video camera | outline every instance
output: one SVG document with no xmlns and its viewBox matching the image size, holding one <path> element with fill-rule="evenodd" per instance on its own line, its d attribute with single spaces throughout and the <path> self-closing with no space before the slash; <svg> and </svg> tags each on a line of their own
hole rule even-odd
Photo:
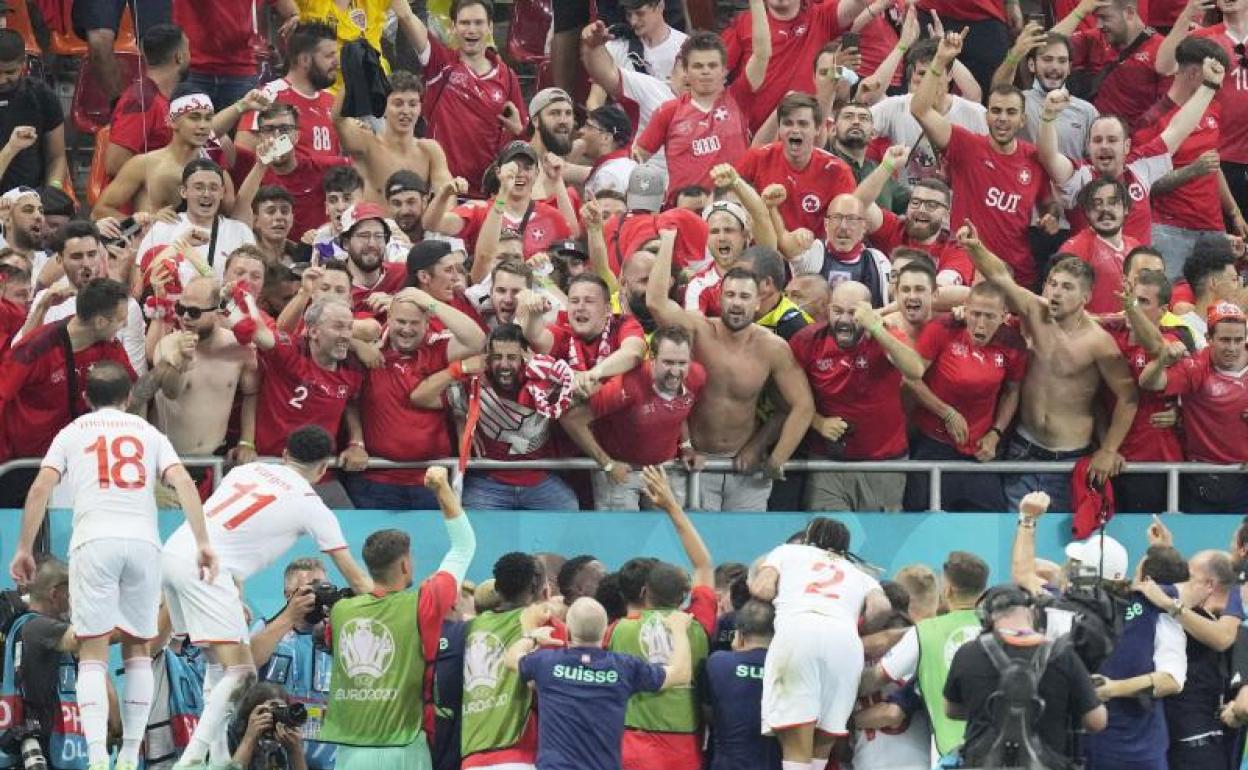
<svg viewBox="0 0 1248 770">
<path fill-rule="evenodd" d="M 3 738 L 0 742 L 0 750 L 13 757 L 19 757 L 24 770 L 48 770 L 48 765 L 40 743 L 40 738 L 44 733 L 38 720 L 32 717 L 21 723 L 10 728 L 3 734 Z"/>
<path fill-rule="evenodd" d="M 305 616 L 305 622 L 311 625 L 324 621 L 328 616 L 333 607 L 339 600 L 354 596 L 354 592 L 350 587 L 340 588 L 327 581 L 318 581 L 312 584 L 312 591 L 315 598 L 314 606 Z"/>
</svg>

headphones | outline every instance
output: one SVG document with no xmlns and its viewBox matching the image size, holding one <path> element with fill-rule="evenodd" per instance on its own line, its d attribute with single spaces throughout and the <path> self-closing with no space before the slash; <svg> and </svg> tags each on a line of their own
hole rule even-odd
<svg viewBox="0 0 1248 770">
<path fill-rule="evenodd" d="M 990 588 L 981 595 L 975 606 L 975 613 L 984 631 L 991 631 L 993 615 L 1012 608 L 1023 607 L 1030 609 L 1035 615 L 1036 602 L 1032 594 L 1016 584 L 1005 584 Z"/>
</svg>

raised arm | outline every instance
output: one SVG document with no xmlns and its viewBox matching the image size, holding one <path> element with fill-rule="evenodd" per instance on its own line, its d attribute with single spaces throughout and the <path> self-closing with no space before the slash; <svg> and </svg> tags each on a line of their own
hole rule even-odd
<svg viewBox="0 0 1248 770">
<path fill-rule="evenodd" d="M 581 59 L 592 82 L 613 99 L 618 99 L 622 91 L 620 71 L 604 45 L 611 39 L 604 21 L 598 20 L 584 27 L 581 34 Z"/>
<path fill-rule="evenodd" d="M 422 57 L 429 46 L 429 32 L 426 26 L 413 11 L 408 0 L 392 0 L 391 7 L 395 14 L 399 29 L 412 45 L 416 54 Z"/>
<path fill-rule="evenodd" d="M 604 233 L 604 218 L 600 203 L 594 198 L 592 193 L 587 192 L 588 200 L 581 206 L 581 218 L 585 225 L 587 248 L 590 266 L 594 273 L 606 282 L 609 290 L 613 294 L 619 290 L 619 283 L 615 274 L 610 268 L 607 246 Z"/>
<path fill-rule="evenodd" d="M 693 586 L 714 587 L 714 564 L 710 553 L 696 528 L 685 512 L 677 503 L 671 489 L 665 470 L 660 466 L 647 466 L 642 471 L 642 476 L 648 496 L 654 504 L 666 513 L 680 539 L 682 546 L 693 568 Z"/>
<path fill-rule="evenodd" d="M 358 120 L 344 116 L 342 112 L 346 91 L 346 87 L 342 87 L 336 94 L 331 113 L 331 118 L 339 136 L 342 149 L 345 154 L 357 160 L 366 157 L 375 139 L 374 135 L 361 124 Z"/>
<path fill-rule="evenodd" d="M 1178 349 L 1170 346 L 1165 346 L 1158 357 L 1150 361 L 1141 372 L 1139 379 L 1139 387 L 1145 390 L 1156 392 L 1165 391 L 1169 383 L 1167 369 L 1182 360 L 1183 355 Z"/>
<path fill-rule="evenodd" d="M 752 232 L 755 245 L 763 246 L 774 249 L 777 245 L 776 233 L 772 226 L 768 208 L 756 190 L 745 180 L 741 177 L 733 166 L 727 163 L 715 165 L 710 174 L 716 187 L 730 190 L 737 195 L 752 220 Z"/>
<path fill-rule="evenodd" d="M 883 222 L 883 212 L 876 202 L 895 172 L 896 168 L 904 163 L 911 149 L 905 145 L 894 145 L 887 150 L 882 160 L 858 185 L 853 194 L 863 204 L 867 233 L 873 233 L 879 229 Z"/>
<path fill-rule="evenodd" d="M 768 209 L 768 216 L 771 226 L 777 237 L 777 248 L 786 261 L 793 263 L 798 262 L 814 242 L 814 235 L 809 229 L 799 228 L 794 231 L 788 231 L 779 208 L 787 198 L 787 191 L 782 184 L 772 183 L 762 190 L 762 198 Z"/>
<path fill-rule="evenodd" d="M 963 37 L 961 33 L 945 33 L 939 43 L 937 51 L 912 99 L 910 109 L 912 115 L 920 124 L 935 150 L 942 150 L 949 144 L 952 134 L 952 125 L 946 116 L 938 111 L 942 79 L 949 70 L 962 48 Z"/>
<path fill-rule="evenodd" d="M 457 196 L 467 192 L 468 186 L 466 180 L 456 177 L 450 182 L 436 189 L 435 195 L 422 217 L 422 223 L 425 229 L 456 237 L 462 230 L 464 226 L 463 219 L 450 211 Z"/>
<path fill-rule="evenodd" d="M 1099 8 L 1109 6 L 1111 0 L 1081 0 L 1071 13 L 1056 23 L 1050 31 L 1068 38 L 1073 36 L 1078 27 L 1087 16 L 1092 14 Z"/>
<path fill-rule="evenodd" d="M 855 310 L 855 319 L 880 346 L 884 348 L 890 361 L 907 379 L 918 380 L 923 377 L 926 367 L 923 360 L 915 350 L 893 334 L 884 324 L 877 311 L 872 308 L 869 302 L 860 302 Z"/>
<path fill-rule="evenodd" d="M 447 355 L 450 360 L 461 359 L 468 355 L 479 353 L 485 347 L 486 335 L 479 325 L 465 313 L 452 306 L 438 300 L 419 288 L 412 287 L 401 290 L 394 298 L 394 302 L 411 302 L 424 311 L 427 316 L 438 319 L 452 335 L 448 348 Z"/>
<path fill-rule="evenodd" d="M 1215 97 L 1225 75 L 1225 69 L 1221 63 L 1212 58 L 1205 58 L 1202 67 L 1202 83 L 1193 94 L 1176 113 L 1160 136 L 1171 154 L 1176 153 L 1182 144 L 1199 124 L 1206 110 Z"/>
<path fill-rule="evenodd" d="M 1014 84 L 1019 64 L 1025 60 L 1031 52 L 1043 46 L 1047 37 L 1047 33 L 1041 25 L 1035 22 L 1028 22 L 994 73 L 991 83 L 993 87 L 1000 85 L 1010 85 Z"/>
<path fill-rule="evenodd" d="M 660 326 L 676 325 L 694 334 L 699 324 L 700 316 L 684 309 L 668 295 L 671 282 L 671 265 L 676 233 L 675 229 L 665 229 L 660 231 L 660 249 L 653 264 L 646 292 L 646 306 Z"/>
<path fill-rule="evenodd" d="M 1035 554 L 1035 539 L 1036 521 L 1049 509 L 1050 497 L 1042 491 L 1029 493 L 1020 500 L 1018 525 L 1012 547 L 1011 560 L 1011 580 L 1034 595 L 1040 595 L 1044 590 L 1045 582 L 1037 572 Z"/>
<path fill-rule="evenodd" d="M 1163 76 L 1172 76 L 1177 72 L 1178 66 L 1175 54 L 1178 46 L 1190 33 L 1192 23 L 1202 16 L 1208 4 L 1202 0 L 1188 0 L 1170 31 L 1163 40 L 1157 51 L 1154 66 L 1156 72 Z"/>
<path fill-rule="evenodd" d="M 887 87 L 892 81 L 897 69 L 902 65 L 906 52 L 919 40 L 920 28 L 915 4 L 909 4 L 901 28 L 898 42 L 872 73 L 859 84 L 856 101 L 866 106 L 874 104 L 884 98 Z"/>
<path fill-rule="evenodd" d="M 751 54 L 744 67 L 744 74 L 752 90 L 756 92 L 762 88 L 772 53 L 771 39 L 765 0 L 748 0 L 751 16 L 751 39 L 752 49 Z M 840 24 L 846 27 L 852 22 L 853 17 L 861 7 L 861 0 L 841 0 L 838 15 L 851 8 L 855 9 L 848 19 Z"/>
<path fill-rule="evenodd" d="M 439 504 L 450 542 L 450 547 L 439 566 L 438 571 L 454 575 L 457 585 L 462 583 L 476 550 L 476 540 L 475 533 L 449 480 L 447 468 L 440 466 L 427 468 L 425 475 L 425 486 L 433 492 Z"/>
<path fill-rule="evenodd" d="M 1018 285 L 1014 280 L 1006 263 L 987 249 L 979 239 L 975 226 L 968 219 L 957 232 L 956 236 L 960 245 L 968 252 L 977 271 L 988 281 L 1005 290 L 1010 309 L 1026 318 L 1034 320 L 1035 315 L 1040 309 L 1040 299 L 1030 291 Z"/>
<path fill-rule="evenodd" d="M 1062 185 L 1073 176 L 1076 169 L 1074 163 L 1060 151 L 1056 125 L 1056 119 L 1071 105 L 1071 97 L 1065 88 L 1049 91 L 1045 96 L 1036 147 L 1041 163 L 1055 184 Z"/>
</svg>

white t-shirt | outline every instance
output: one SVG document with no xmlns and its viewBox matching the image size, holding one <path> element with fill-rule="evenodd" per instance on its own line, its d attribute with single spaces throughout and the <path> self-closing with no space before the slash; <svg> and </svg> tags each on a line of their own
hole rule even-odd
<svg viewBox="0 0 1248 770">
<path fill-rule="evenodd" d="M 1126 187 L 1134 205 L 1142 205 L 1144 200 L 1157 180 L 1173 170 L 1173 156 L 1169 152 L 1138 158 L 1125 165 L 1133 178 Z M 1071 177 L 1059 186 L 1063 208 L 1068 210 L 1077 207 L 1077 197 L 1085 185 L 1097 178 L 1097 174 L 1091 164 L 1083 163 L 1078 165 Z"/>
<path fill-rule="evenodd" d="M 168 469 L 181 462 L 170 441 L 152 425 L 140 417 L 109 407 L 78 417 L 57 434 L 41 464 L 58 472 L 62 486 L 72 496 L 73 522 L 70 551 L 91 540 L 106 538 L 138 539 L 160 547 L 155 496 L 158 483 Z"/>
<path fill-rule="evenodd" d="M 652 76 L 665 82 L 670 80 L 670 76 L 681 47 L 687 38 L 686 34 L 669 27 L 669 34 L 666 39 L 653 48 L 642 44 L 643 57 Z M 625 40 L 611 40 L 606 45 L 607 50 L 618 67 L 631 69 L 632 65 L 629 61 L 629 42 Z"/>
<path fill-rule="evenodd" d="M 225 476 L 220 486 L 204 504 L 204 509 L 210 541 L 219 559 L 221 569 L 242 580 L 266 568 L 286 553 L 299 537 L 306 534 L 313 537 L 323 553 L 347 548 L 338 520 L 305 479 L 292 469 L 282 465 L 256 462 L 237 467 Z M 183 524 L 165 544 L 165 551 L 191 560 L 195 559 L 196 547 L 189 526 Z"/>
<path fill-rule="evenodd" d="M 210 263 L 218 280 L 223 278 L 226 261 L 231 253 L 241 245 L 254 245 L 256 241 L 253 230 L 242 222 L 222 216 L 219 220 L 217 239 L 213 256 L 209 259 L 207 244 L 195 248 L 195 254 L 206 263 Z M 139 246 L 137 256 L 141 261 L 151 248 L 170 244 L 190 223 L 185 213 L 180 213 L 176 224 L 157 222 L 151 227 Z M 189 261 L 184 260 L 179 267 L 179 279 L 183 286 L 199 274 Z"/>
<path fill-rule="evenodd" d="M 147 370 L 145 343 L 146 328 L 142 309 L 134 298 L 129 298 L 127 305 L 127 318 L 126 323 L 115 337 L 124 347 L 131 365 L 137 375 L 142 376 Z M 71 297 L 47 310 L 44 320 L 45 325 L 76 315 L 76 297 Z M 36 295 L 36 304 L 39 298 L 47 289 Z M 15 337 L 14 344 L 18 341 Z"/>
<path fill-rule="evenodd" d="M 777 594 L 773 602 L 778 620 L 804 613 L 813 613 L 841 620 L 856 627 L 868 594 L 881 588 L 876 580 L 846 560 L 814 546 L 786 544 L 773 549 L 764 560 L 763 566 L 776 569 L 779 573 Z"/>
<path fill-rule="evenodd" d="M 938 175 L 940 168 L 937 157 L 918 122 L 910 112 L 912 93 L 885 98 L 871 107 L 875 135 L 885 137 L 893 144 L 902 144 L 912 148 L 910 155 L 905 166 L 900 172 L 903 183 L 912 184 L 918 179 Z M 951 123 L 979 135 L 987 135 L 986 110 L 984 106 L 955 95 L 951 95 L 951 107 L 946 116 Z"/>
<path fill-rule="evenodd" d="M 623 194 L 627 194 L 629 178 L 637 163 L 629 157 L 622 157 L 607 161 L 595 170 L 585 183 L 585 190 L 596 194 L 604 190 L 612 190 Z"/>
<path fill-rule="evenodd" d="M 634 138 L 640 136 L 647 126 L 654 112 L 663 104 L 676 98 L 675 94 L 667 83 L 649 75 L 638 73 L 627 68 L 620 68 L 620 92 L 622 97 L 636 104 L 638 112 L 638 124 L 634 128 Z M 647 164 L 667 173 L 664 149 L 660 149 L 648 159 Z"/>
</svg>

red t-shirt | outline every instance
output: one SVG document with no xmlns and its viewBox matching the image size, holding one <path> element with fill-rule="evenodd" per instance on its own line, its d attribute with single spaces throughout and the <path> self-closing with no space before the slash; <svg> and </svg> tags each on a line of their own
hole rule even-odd
<svg viewBox="0 0 1248 770">
<path fill-rule="evenodd" d="M 1133 146 L 1125 161 L 1124 170 L 1120 180 L 1126 187 L 1131 200 L 1131 207 L 1126 216 L 1123 229 L 1124 234 L 1141 243 L 1151 243 L 1152 205 L 1150 194 L 1150 187 L 1145 185 L 1133 171 L 1130 164 L 1139 160 L 1149 158 L 1169 152 L 1164 142 L 1158 136 L 1142 146 Z M 1087 222 L 1082 210 L 1077 206 L 1066 211 L 1072 232 L 1077 232 L 1087 227 Z M 1101 176 L 1094 168 L 1087 166 L 1094 180 Z M 1080 173 L 1086 164 L 1079 163 Z"/>
<path fill-rule="evenodd" d="M 858 70 L 865 73 L 874 72 L 899 42 L 898 34 L 886 16 L 895 11 L 904 16 L 905 6 L 894 3 L 881 14 L 871 19 L 860 32 L 860 50 L 862 62 Z M 898 66 L 889 85 L 898 86 L 902 85 L 903 68 Z"/>
<path fill-rule="evenodd" d="M 460 293 L 454 293 L 448 305 L 464 313 L 477 323 L 480 328 L 488 334 L 490 330 L 488 325 L 481 316 L 476 306 Z M 438 317 L 430 317 L 428 321 L 430 333 L 442 332 L 447 330 L 445 325 Z"/>
<path fill-rule="evenodd" d="M 287 438 L 295 429 L 310 424 L 320 425 L 336 438 L 348 402 L 358 397 L 364 378 L 362 367 L 353 359 L 339 363 L 337 370 L 322 369 L 312 358 L 304 341 L 296 341 L 284 333 L 278 333 L 275 347 L 270 350 L 258 350 L 261 379 L 256 422 L 256 449 L 261 456 L 280 456 L 284 450 Z"/>
<path fill-rule="evenodd" d="M 1155 223 L 1183 228 L 1221 232 L 1225 230 L 1219 194 L 1218 174 L 1206 174 L 1166 193 L 1152 195 L 1152 212 Z M 1174 168 L 1180 168 L 1194 162 L 1205 152 L 1218 149 L 1221 142 L 1222 116 L 1220 102 L 1214 101 L 1207 109 L 1199 124 L 1173 155 Z M 1145 118 L 1145 126 L 1132 138 L 1133 144 L 1142 144 L 1160 136 L 1181 107 L 1167 97 L 1156 103 Z"/>
<path fill-rule="evenodd" d="M 1248 423 L 1241 416 L 1248 408 L 1248 372 L 1230 373 L 1215 369 L 1211 359 L 1211 348 L 1205 348 L 1194 356 L 1182 360 L 1168 370 L 1165 396 L 1182 396 L 1182 408 L 1185 457 L 1189 461 L 1229 464 L 1239 464 L 1248 461 Z"/>
<path fill-rule="evenodd" d="M 739 104 L 754 100 L 747 81 L 743 76 L 723 92 L 710 109 L 705 111 L 695 103 L 689 93 L 665 103 L 654 112 L 646 129 L 635 143 L 652 154 L 664 147 L 668 170 L 667 205 L 673 205 L 678 190 L 695 185 L 711 188 L 709 171 L 718 163 L 731 163 L 745 154 L 750 146 L 745 114 Z"/>
<path fill-rule="evenodd" d="M 953 124 L 950 141 L 945 151 L 947 171 L 953 194 L 950 222 L 959 225 L 968 218 L 976 224 L 984 246 L 1012 266 L 1018 285 L 1029 287 L 1036 283 L 1037 271 L 1027 238 L 1033 209 L 1041 194 L 1049 189 L 1049 178 L 1040 162 L 1034 145 L 1018 139 L 1016 150 L 1007 156 L 996 152 L 989 137 L 975 134 Z"/>
<path fill-rule="evenodd" d="M 803 329 L 789 341 L 796 359 L 807 374 L 814 397 L 816 409 L 820 415 L 841 417 L 849 424 L 849 432 L 842 439 L 844 449 L 841 456 L 848 460 L 881 460 L 901 457 L 907 450 L 906 419 L 901 400 L 901 373 L 889 360 L 882 346 L 872 338 L 865 335 L 854 348 L 846 350 L 840 348 L 828 324 L 824 322 Z M 810 432 L 811 445 L 820 455 L 831 456 L 828 442 L 816 433 Z M 889 329 L 898 339 L 905 340 L 904 332 Z"/>
<path fill-rule="evenodd" d="M 300 137 L 295 149 L 303 155 L 328 159 L 337 159 L 342 155 L 339 136 L 332 119 L 333 95 L 325 90 L 318 91 L 311 97 L 300 94 L 284 77 L 268 82 L 261 90 L 275 103 L 293 105 L 299 112 Z M 257 130 L 258 112 L 253 111 L 245 114 L 239 121 L 239 130 L 253 132 Z"/>
<path fill-rule="evenodd" d="M 136 377 L 123 346 L 116 338 L 73 353 L 73 368 L 76 374 L 77 390 L 72 414 L 69 404 L 65 347 L 67 319 L 38 327 L 7 353 L 0 368 L 0 410 L 2 414 L 3 431 L 0 435 L 0 459 L 11 457 L 42 457 L 47 451 L 55 435 L 78 415 L 90 412 L 84 396 L 88 371 L 95 362 L 109 360 L 123 364 L 133 381 Z"/>
<path fill-rule="evenodd" d="M 629 338 L 644 339 L 645 333 L 640 323 L 634 317 L 616 314 L 612 317 L 608 333 L 587 342 L 576 335 L 566 320 L 547 326 L 554 338 L 554 343 L 549 355 L 554 358 L 568 362 L 574 370 L 587 371 L 621 347 L 622 342 Z"/>
<path fill-rule="evenodd" d="M 527 387 L 527 379 L 522 371 L 520 381 L 520 389 L 514 400 L 496 391 L 484 376 L 480 383 L 480 415 L 473 437 L 473 444 L 480 449 L 475 455 L 493 460 L 508 461 L 542 459 L 553 456 L 556 443 L 552 440 L 552 421 L 535 410 L 536 401 Z M 535 470 L 487 471 L 488 477 L 501 484 L 530 487 L 542 483 L 548 476 L 547 471 Z M 457 384 L 447 391 L 444 398 L 458 415 L 466 415 L 469 408 L 465 386 Z"/>
<path fill-rule="evenodd" d="M 800 228 L 808 228 L 819 240 L 826 237 L 824 214 L 830 202 L 839 194 L 853 192 L 857 184 L 852 172 L 844 161 L 825 150 L 815 149 L 806 169 L 798 170 L 793 167 L 786 155 L 782 143 L 778 141 L 764 146 L 750 149 L 736 164 L 742 178 L 760 192 L 771 184 L 779 184 L 785 187 L 788 195 L 779 209 L 786 227 L 790 231 Z"/>
<path fill-rule="evenodd" d="M 296 149 L 298 166 L 288 174 L 279 174 L 271 167 L 266 170 L 261 184 L 278 186 L 288 191 L 294 199 L 292 237 L 297 240 L 309 230 L 315 230 L 325 223 L 327 219 L 324 190 L 322 184 L 325 171 L 334 167 L 350 165 L 350 160 L 340 156 L 336 157 L 305 155 Z"/>
<path fill-rule="evenodd" d="M 608 248 L 608 258 L 612 272 L 618 275 L 623 263 L 645 243 L 658 238 L 659 229 L 674 228 L 677 233 L 673 251 L 673 265 L 679 270 L 704 259 L 708 237 L 708 226 L 700 214 L 686 209 L 669 209 L 658 214 L 639 212 L 634 213 L 628 212 L 610 218 L 604 225 L 604 235 Z"/>
<path fill-rule="evenodd" d="M 541 202 L 533 202 L 533 214 L 528 219 L 523 236 L 523 253 L 526 258 L 547 249 L 551 243 L 571 237 L 571 229 L 558 209 Z M 456 207 L 452 212 L 463 220 L 463 226 L 457 236 L 463 240 L 469 253 L 475 253 L 477 240 L 486 217 L 492 204 L 478 201 L 472 201 Z M 504 228 L 518 229 L 521 221 L 504 212 L 503 223 Z"/>
<path fill-rule="evenodd" d="M 1006 19 L 1003 3 L 986 0 L 920 0 L 918 6 L 920 10 L 938 13 L 942 19 L 949 19 L 969 22 L 974 21 L 995 20 L 1005 23 Z"/>
<path fill-rule="evenodd" d="M 1248 163 L 1248 67 L 1244 66 L 1243 44 L 1238 44 L 1240 53 L 1235 50 L 1237 43 L 1228 36 L 1225 22 L 1191 33 L 1192 37 L 1209 39 L 1217 43 L 1227 54 L 1230 60 L 1230 66 L 1215 99 L 1221 109 L 1222 127 L 1219 151 L 1221 160 L 1242 164 Z"/>
<path fill-rule="evenodd" d="M 457 53 L 447 48 L 435 37 L 429 36 L 430 58 L 424 69 L 426 86 L 425 111 L 431 135 L 444 149 L 451 174 L 468 180 L 471 196 L 482 196 L 482 180 L 485 170 L 496 158 L 502 147 L 516 138 L 497 120 L 509 101 L 517 108 L 522 126 L 528 122 L 526 104 L 516 75 L 493 50 L 487 54 L 495 68 L 484 76 L 479 76 L 462 63 Z"/>
<path fill-rule="evenodd" d="M 959 285 L 969 286 L 973 283 L 975 268 L 969 254 L 945 233 L 941 233 L 935 242 L 928 244 L 921 243 L 909 237 L 905 231 L 905 220 L 890 211 L 881 210 L 883 219 L 880 227 L 868 237 L 871 245 L 889 255 L 898 247 L 914 248 L 925 252 L 935 261 L 937 275 L 947 272 L 956 274 L 959 280 Z"/>
<path fill-rule="evenodd" d="M 1158 392 L 1141 389 L 1138 393 L 1138 406 L 1135 418 L 1119 449 L 1119 453 L 1128 461 L 1151 462 L 1176 462 L 1184 460 L 1177 428 L 1158 428 L 1151 424 L 1151 417 L 1174 406 L 1177 399 Z M 1132 374 L 1133 380 L 1138 380 L 1149 359 L 1143 347 L 1131 341 L 1131 331 L 1124 322 L 1116 321 L 1105 326 L 1124 356 Z M 1111 412 L 1115 402 L 1108 390 L 1103 390 L 1106 414 Z M 1174 335 L 1162 333 L 1167 343 L 1179 340 Z"/>
<path fill-rule="evenodd" d="M 359 317 L 376 317 L 366 300 L 375 293 L 395 294 L 403 288 L 406 281 L 406 265 L 402 263 L 382 263 L 381 268 L 381 273 L 376 283 L 368 287 L 357 284 L 353 282 L 351 290 L 351 299 L 353 312 Z"/>
<path fill-rule="evenodd" d="M 1116 295 L 1123 288 L 1123 265 L 1126 255 L 1140 243 L 1124 234 L 1122 249 L 1117 249 L 1098 235 L 1090 228 L 1086 228 L 1070 238 L 1060 247 L 1059 251 L 1077 256 L 1093 268 L 1094 278 L 1091 296 L 1086 307 L 1087 311 L 1097 314 L 1108 314 L 1121 310 L 1121 302 Z"/>
<path fill-rule="evenodd" d="M 0 298 L 0 361 L 8 355 L 10 339 L 24 324 L 27 317 L 27 309 L 23 306 L 9 300 Z"/>
<path fill-rule="evenodd" d="M 959 412 L 966 421 L 968 429 L 967 443 L 955 447 L 963 455 L 974 456 L 979 441 L 993 425 L 999 398 L 1005 382 L 1021 382 L 1026 373 L 1029 358 L 1025 343 L 1016 330 L 1002 326 L 990 341 L 982 347 L 975 344 L 964 323 L 947 317 L 926 324 L 914 347 L 920 356 L 931 362 L 923 381 L 936 396 Z M 953 446 L 954 442 L 945 427 L 942 416 L 920 407 L 914 411 L 914 424 L 926 437 Z"/>
<path fill-rule="evenodd" d="M 173 0 L 173 22 L 182 28 L 190 43 L 191 71 L 221 76 L 255 76 L 258 70 L 255 45 L 258 41 L 255 29 L 256 0 Z"/>
<path fill-rule="evenodd" d="M 409 394 L 427 377 L 446 368 L 448 364 L 447 351 L 450 335 L 429 333 L 423 344 L 411 354 L 401 354 L 389 346 L 383 353 L 384 362 L 381 367 L 366 371 L 360 406 L 361 418 L 365 443 L 371 455 L 394 461 L 420 461 L 446 457 L 454 455 L 446 410 L 424 409 L 412 405 Z M 423 484 L 425 472 L 422 468 L 405 470 L 369 470 L 363 475 L 368 480 L 381 483 L 415 485 Z"/>
<path fill-rule="evenodd" d="M 1125 118 L 1133 131 L 1143 127 L 1142 117 L 1158 99 L 1165 95 L 1170 83 L 1170 78 L 1158 75 L 1155 69 L 1158 51 L 1164 37 L 1154 33 L 1102 81 L 1093 102 L 1100 114 L 1116 114 Z M 1071 39 L 1073 51 L 1072 68 L 1098 72 L 1118 59 L 1120 51 L 1109 45 L 1100 29 L 1095 28 L 1076 32 Z"/>
<path fill-rule="evenodd" d="M 755 96 L 741 102 L 748 105 L 748 122 L 751 131 L 758 131 L 785 95 L 792 91 L 814 94 L 814 65 L 819 51 L 825 44 L 842 33 L 837 15 L 838 2 L 830 2 L 806 3 L 794 18 L 786 21 L 777 20 L 769 11 L 768 18 L 772 51 L 762 86 Z M 728 53 L 727 65 L 730 79 L 738 83 L 746 81 L 744 68 L 752 53 L 751 14 L 748 10 L 738 15 L 722 34 Z M 863 34 L 864 43 L 868 36 Z"/>
<path fill-rule="evenodd" d="M 706 383 L 706 371 L 694 361 L 689 368 L 682 392 L 671 399 L 659 396 L 654 387 L 651 361 L 645 361 L 642 365 L 605 383 L 590 399 L 589 403 L 595 419 L 592 427 L 596 439 L 609 456 L 635 467 L 662 464 L 676 457 L 681 438 L 681 429 Z"/>
<path fill-rule="evenodd" d="M 135 154 L 140 154 L 162 148 L 171 141 L 172 131 L 168 122 L 169 100 L 150 78 L 144 77 L 140 83 L 132 83 L 122 94 L 113 110 L 109 136 L 109 142 L 124 148 Z"/>
</svg>

